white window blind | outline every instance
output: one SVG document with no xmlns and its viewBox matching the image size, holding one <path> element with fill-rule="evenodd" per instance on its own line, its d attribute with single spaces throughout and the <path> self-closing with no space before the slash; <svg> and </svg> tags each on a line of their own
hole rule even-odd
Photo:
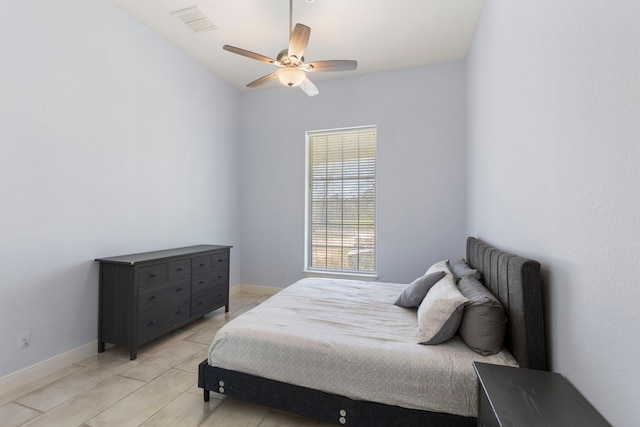
<svg viewBox="0 0 640 427">
<path fill-rule="evenodd" d="M 376 236 L 375 214 L 376 208 L 376 126 L 335 130 L 307 132 L 307 195 L 306 270 L 369 274 L 376 273 L 376 258 L 375 254 Z"/>
</svg>

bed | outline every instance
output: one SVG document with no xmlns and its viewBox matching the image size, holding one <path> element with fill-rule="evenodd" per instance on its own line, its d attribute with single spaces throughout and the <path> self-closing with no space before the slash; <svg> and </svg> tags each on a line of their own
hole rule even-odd
<svg viewBox="0 0 640 427">
<path fill-rule="evenodd" d="M 199 365 L 198 386 L 204 389 L 204 399 L 209 401 L 210 391 L 228 395 L 332 423 L 362 426 L 424 425 L 441 426 L 472 426 L 476 424 L 477 390 L 472 360 L 537 369 L 547 369 L 539 263 L 498 249 L 474 237 L 468 237 L 466 248 L 466 263 L 479 272 L 481 282 L 500 300 L 508 320 L 503 348 L 496 354 L 483 356 L 469 349 L 458 335 L 440 345 L 416 345 L 416 312 L 393 305 L 393 301 L 407 284 L 399 284 L 306 278 L 290 286 L 275 296 L 221 328 L 211 345 L 209 357 Z M 431 356 L 441 352 L 447 355 L 441 360 Z"/>
</svg>

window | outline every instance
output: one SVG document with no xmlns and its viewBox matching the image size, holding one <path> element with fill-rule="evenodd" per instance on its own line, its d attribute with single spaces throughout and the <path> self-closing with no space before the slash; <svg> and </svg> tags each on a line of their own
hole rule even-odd
<svg viewBox="0 0 640 427">
<path fill-rule="evenodd" d="M 316 272 L 333 272 L 362 275 L 374 275 L 376 270 L 376 258 L 375 254 L 376 236 L 375 211 L 376 203 L 376 126 L 322 131 L 311 131 L 306 133 L 307 147 L 306 240 L 305 260 L 306 270 Z"/>
</svg>

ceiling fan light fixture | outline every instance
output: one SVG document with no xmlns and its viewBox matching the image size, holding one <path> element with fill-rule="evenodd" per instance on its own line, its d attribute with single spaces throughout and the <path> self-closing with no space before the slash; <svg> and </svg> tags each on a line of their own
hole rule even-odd
<svg viewBox="0 0 640 427">
<path fill-rule="evenodd" d="M 292 8 L 293 0 L 289 0 L 289 43 L 288 48 L 281 50 L 275 60 L 271 58 L 243 49 L 224 44 L 223 49 L 248 58 L 272 64 L 280 68 L 275 72 L 261 77 L 246 85 L 253 89 L 277 78 L 285 87 L 298 87 L 309 96 L 314 96 L 319 93 L 317 88 L 307 77 L 306 72 L 329 71 L 341 71 L 356 70 L 358 61 L 350 60 L 332 60 L 318 61 L 311 63 L 305 63 L 304 54 L 308 44 L 311 28 L 298 22 L 292 30 Z M 317 0 L 306 0 L 312 2 Z"/>
<path fill-rule="evenodd" d="M 276 74 L 280 82 L 284 85 L 290 87 L 295 87 L 299 85 L 303 82 L 306 77 L 305 71 L 295 67 L 284 67 L 277 70 Z"/>
</svg>

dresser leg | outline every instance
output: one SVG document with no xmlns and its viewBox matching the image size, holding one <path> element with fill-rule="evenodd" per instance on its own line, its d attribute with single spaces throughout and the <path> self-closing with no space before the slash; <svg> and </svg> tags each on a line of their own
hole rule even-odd
<svg viewBox="0 0 640 427">
<path fill-rule="evenodd" d="M 100 353 L 104 352 L 105 348 L 105 343 L 102 341 L 98 341 L 98 353 Z"/>
<path fill-rule="evenodd" d="M 135 360 L 137 357 L 137 348 L 131 348 L 130 351 L 130 360 Z"/>
<path fill-rule="evenodd" d="M 206 389 L 204 389 L 204 401 L 207 402 L 210 400 L 210 391 Z"/>
<path fill-rule="evenodd" d="M 225 307 L 225 313 L 228 313 L 229 311 L 229 304 L 226 304 Z"/>
</svg>

